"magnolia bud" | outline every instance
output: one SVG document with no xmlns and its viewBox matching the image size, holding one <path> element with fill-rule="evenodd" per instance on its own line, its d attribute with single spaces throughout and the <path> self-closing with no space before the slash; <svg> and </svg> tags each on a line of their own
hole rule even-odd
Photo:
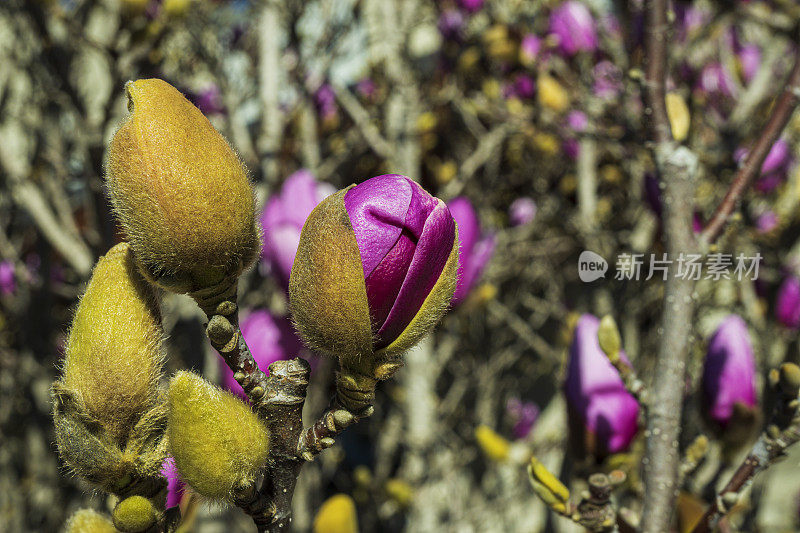
<svg viewBox="0 0 800 533">
<path fill-rule="evenodd" d="M 102 514 L 90 509 L 81 509 L 74 513 L 69 519 L 66 525 L 65 532 L 68 533 L 117 533 L 117 529 L 114 526 L 111 520 Z"/>
<path fill-rule="evenodd" d="M 671 92 L 666 95 L 665 100 L 668 118 L 673 136 L 676 141 L 681 142 L 687 138 L 691 123 L 691 117 L 690 112 L 683 98 L 677 93 Z"/>
<path fill-rule="evenodd" d="M 318 352 L 340 358 L 342 365 L 356 372 L 382 379 L 388 378 L 399 366 L 399 356 L 418 342 L 443 316 L 455 289 L 458 246 L 455 223 L 446 206 L 406 176 L 384 174 L 333 194 L 317 206 L 306 221 L 292 270 L 289 290 L 293 317 L 304 340 Z"/>
<path fill-rule="evenodd" d="M 358 533 L 358 522 L 355 504 L 352 498 L 345 494 L 336 494 L 325 501 L 320 508 L 314 520 L 313 529 L 314 533 Z"/>
<path fill-rule="evenodd" d="M 199 494 L 213 500 L 231 500 L 236 489 L 250 487 L 267 458 L 269 439 L 267 428 L 248 406 L 236 397 L 215 387 L 196 374 L 182 371 L 176 374 L 170 385 L 168 397 L 169 414 L 168 431 L 170 450 L 181 478 Z"/>
<path fill-rule="evenodd" d="M 127 243 L 119 243 L 99 260 L 75 314 L 67 343 L 62 382 L 64 387 L 76 392 L 89 415 L 97 420 L 118 445 L 124 445 L 130 430 L 143 415 L 156 404 L 158 395 L 157 385 L 163 361 L 161 316 L 154 290 L 141 276 L 137 270 L 130 247 Z"/>
<path fill-rule="evenodd" d="M 141 496 L 132 496 L 120 501 L 116 506 L 112 514 L 114 526 L 121 531 L 125 533 L 137 533 L 145 531 L 153 525 L 156 521 L 156 512 L 150 500 Z"/>
<path fill-rule="evenodd" d="M 143 271 L 156 282 L 174 292 L 189 292 L 213 286 L 227 278 L 236 277 L 255 260 L 259 251 L 259 236 L 256 224 L 253 193 L 245 169 L 236 154 L 200 111 L 169 84 L 159 79 L 131 81 L 126 86 L 131 114 L 116 132 L 109 146 L 107 181 L 114 209 L 125 231 Z"/>
</svg>

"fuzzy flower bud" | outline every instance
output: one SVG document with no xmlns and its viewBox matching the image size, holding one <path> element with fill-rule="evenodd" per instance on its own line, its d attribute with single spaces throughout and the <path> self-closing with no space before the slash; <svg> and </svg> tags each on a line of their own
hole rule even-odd
<svg viewBox="0 0 800 533">
<path fill-rule="evenodd" d="M 167 430 L 171 452 L 181 478 L 199 494 L 214 500 L 230 500 L 236 489 L 247 487 L 255 481 L 257 474 L 267 460 L 269 437 L 265 425 L 246 404 L 233 395 L 215 387 L 196 374 L 183 371 L 176 374 L 170 384 L 168 398 L 169 414 Z"/>
<path fill-rule="evenodd" d="M 625 388 L 623 381 L 601 348 L 598 336 L 600 321 L 592 315 L 585 314 L 578 320 L 570 348 L 569 361 L 564 389 L 567 402 L 571 434 L 574 443 L 578 449 L 584 450 L 598 459 L 626 450 L 637 433 L 639 407 L 638 403 Z M 619 356 L 624 363 L 630 365 L 624 351 L 619 351 Z"/>
<path fill-rule="evenodd" d="M 130 246 L 126 243 L 119 243 L 97 262 L 84 295 L 75 314 L 67 342 L 62 383 L 64 387 L 76 392 L 88 414 L 98 420 L 117 444 L 123 445 L 131 428 L 145 412 L 154 406 L 157 400 L 157 385 L 163 361 L 161 316 L 154 290 L 138 273 Z"/>
<path fill-rule="evenodd" d="M 245 169 L 236 154 L 201 112 L 168 83 L 158 79 L 147 79 L 127 83 L 126 88 L 131 113 L 115 134 L 109 146 L 107 181 L 114 209 L 130 241 L 139 263 L 146 275 L 166 288 L 178 292 L 194 291 L 216 285 L 223 279 L 238 276 L 258 255 L 259 237 L 256 225 L 253 193 Z"/>
<path fill-rule="evenodd" d="M 145 531 L 155 524 L 156 520 L 156 511 L 152 504 L 148 499 L 141 496 L 135 495 L 122 500 L 115 507 L 112 515 L 114 526 L 123 533 L 137 533 Z"/>
<path fill-rule="evenodd" d="M 483 233 L 477 214 L 469 199 L 465 197 L 457 197 L 448 203 L 449 210 L 458 225 L 460 245 L 458 267 L 458 282 L 453 298 L 453 304 L 456 305 L 462 302 L 477 283 L 482 273 L 492 256 L 495 244 L 494 235 Z"/>
<path fill-rule="evenodd" d="M 756 372 L 754 354 L 747 326 L 743 319 L 736 315 L 729 315 L 722 322 L 710 339 L 704 364 L 702 383 L 703 404 L 706 416 L 714 423 L 724 429 L 733 421 L 737 404 L 744 410 L 753 410 L 757 405 L 757 399 L 755 378 Z"/>
<path fill-rule="evenodd" d="M 794 275 L 790 275 L 784 280 L 779 289 L 776 302 L 775 313 L 776 317 L 781 324 L 788 328 L 796 330 L 800 327 L 800 279 Z"/>
<path fill-rule="evenodd" d="M 261 220 L 264 236 L 264 246 L 261 254 L 264 262 L 277 277 L 284 287 L 288 287 L 291 269 L 300 239 L 301 230 L 308 216 L 317 204 L 335 191 L 331 185 L 317 182 L 308 170 L 300 170 L 287 177 L 279 193 L 270 197 L 264 209 Z"/>
<path fill-rule="evenodd" d="M 338 192 L 318 205 L 306 220 L 292 271 L 289 290 L 294 319 L 305 342 L 318 352 L 340 358 L 343 365 L 363 374 L 385 379 L 398 367 L 399 356 L 419 341 L 444 314 L 455 288 L 458 245 L 455 222 L 443 202 L 432 196 L 409 178 L 398 175 L 382 175 Z"/>
<path fill-rule="evenodd" d="M 118 533 L 111 520 L 106 516 L 91 509 L 81 509 L 74 513 L 67 522 L 65 530 L 66 533 Z"/>
</svg>

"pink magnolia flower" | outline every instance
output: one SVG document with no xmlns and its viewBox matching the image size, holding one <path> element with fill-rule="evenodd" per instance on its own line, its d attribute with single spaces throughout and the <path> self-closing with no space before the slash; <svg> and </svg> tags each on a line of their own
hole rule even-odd
<svg viewBox="0 0 800 533">
<path fill-rule="evenodd" d="M 14 265 L 12 261 L 8 260 L 0 262 L 0 294 L 7 295 L 12 294 L 16 289 L 16 281 Z"/>
<path fill-rule="evenodd" d="M 465 299 L 469 292 L 475 285 L 493 253 L 495 244 L 495 240 L 493 234 L 483 234 L 478 217 L 471 203 L 467 198 L 462 196 L 452 200 L 447 204 L 457 224 L 460 243 L 458 273 L 458 284 L 452 302 L 453 306 L 460 303 Z"/>
<path fill-rule="evenodd" d="M 509 219 L 512 226 L 520 226 L 530 224 L 534 219 L 537 212 L 537 206 L 534 200 L 529 197 L 521 197 L 514 200 L 509 207 Z"/>
<path fill-rule="evenodd" d="M 581 51 L 594 52 L 598 46 L 598 40 L 595 22 L 588 8 L 582 3 L 576 0 L 567 0 L 551 12 L 549 23 L 549 32 L 557 37 L 559 49 L 565 56 L 573 56 Z"/>
<path fill-rule="evenodd" d="M 240 322 L 241 333 L 260 369 L 268 374 L 268 368 L 271 363 L 296 357 L 304 350 L 302 343 L 295 333 L 294 329 L 289 319 L 275 316 L 265 309 L 258 309 L 247 314 Z M 246 396 L 242 388 L 234 378 L 232 370 L 220 359 L 221 383 L 223 387 L 244 399 Z"/>
<path fill-rule="evenodd" d="M 732 420 L 734 413 L 734 406 L 738 403 L 751 410 L 757 403 L 755 378 L 756 374 L 754 354 L 747 326 L 743 319 L 736 315 L 729 315 L 722 322 L 710 339 L 704 364 L 702 383 L 703 404 L 706 417 L 724 429 Z"/>
<path fill-rule="evenodd" d="M 167 480 L 166 508 L 168 509 L 179 505 L 185 490 L 185 484 L 181 479 L 179 475 L 173 457 L 167 457 L 162 465 L 161 473 Z"/>
<path fill-rule="evenodd" d="M 458 0 L 458 5 L 465 11 L 469 13 L 474 13 L 481 10 L 484 4 L 484 0 Z"/>
<path fill-rule="evenodd" d="M 520 44 L 520 60 L 525 65 L 531 65 L 536 61 L 542 51 L 542 39 L 531 33 L 524 35 Z"/>
<path fill-rule="evenodd" d="M 758 181 L 754 184 L 754 188 L 760 192 L 766 193 L 770 192 L 779 186 L 785 179 L 792 161 L 791 153 L 791 149 L 788 142 L 784 139 L 780 138 L 773 144 L 764 161 L 761 168 L 761 175 Z M 734 158 L 738 164 L 743 165 L 749 154 L 749 148 L 741 146 L 734 151 Z"/>
<path fill-rule="evenodd" d="M 524 402 L 516 396 L 508 399 L 506 406 L 506 410 L 514 424 L 512 429 L 512 433 L 515 439 L 524 439 L 530 434 L 540 413 L 538 405 L 532 402 Z"/>
<path fill-rule="evenodd" d="M 288 177 L 278 194 L 273 195 L 268 201 L 261 216 L 261 223 L 264 235 L 264 246 L 262 250 L 262 259 L 267 269 L 275 274 L 284 287 L 288 287 L 289 277 L 299 242 L 301 230 L 308 216 L 316 205 L 335 190 L 330 184 L 317 182 L 309 171 L 304 169 L 296 172 Z"/>
<path fill-rule="evenodd" d="M 424 301 L 440 277 L 456 242 L 456 228 L 453 217 L 444 202 L 426 192 L 421 186 L 406 176 L 398 175 L 382 175 L 370 179 L 350 189 L 344 196 L 344 206 L 349 215 L 361 257 L 372 328 L 376 336 L 376 348 L 386 347 L 402 333 L 418 313 Z"/>
<path fill-rule="evenodd" d="M 778 291 L 775 310 L 775 314 L 778 321 L 786 327 L 795 330 L 800 329 L 800 278 L 794 275 L 789 275 L 783 281 Z"/>
<path fill-rule="evenodd" d="M 598 339 L 599 319 L 589 314 L 583 314 L 578 321 L 570 348 L 568 366 L 564 389 L 573 441 L 597 459 L 626 450 L 638 432 L 639 403 L 627 391 L 618 373 L 600 347 Z M 631 365 L 624 352 L 619 355 L 626 364 Z"/>
</svg>

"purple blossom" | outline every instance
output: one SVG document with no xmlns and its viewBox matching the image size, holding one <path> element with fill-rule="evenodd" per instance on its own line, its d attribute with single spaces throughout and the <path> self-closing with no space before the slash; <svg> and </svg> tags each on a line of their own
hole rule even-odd
<svg viewBox="0 0 800 533">
<path fill-rule="evenodd" d="M 513 422 L 512 433 L 515 439 L 523 439 L 529 436 L 541 411 L 537 404 L 532 402 L 524 402 L 517 397 L 513 397 L 508 399 L 506 406 L 506 410 Z"/>
<path fill-rule="evenodd" d="M 734 414 L 734 405 L 739 403 L 748 408 L 754 408 L 757 403 L 755 378 L 756 372 L 753 350 L 746 323 L 738 315 L 729 315 L 722 322 L 710 339 L 704 364 L 702 382 L 703 407 L 708 418 L 724 429 L 731 421 Z"/>
<path fill-rule="evenodd" d="M 758 232 L 763 234 L 768 233 L 775 229 L 778 225 L 779 221 L 777 214 L 773 211 L 770 210 L 760 214 L 757 218 L 755 224 Z"/>
<path fill-rule="evenodd" d="M 439 17 L 437 25 L 438 29 L 444 38 L 452 40 L 460 40 L 465 24 L 465 18 L 461 11 L 454 9 L 449 9 L 442 12 Z"/>
<path fill-rule="evenodd" d="M 273 195 L 267 203 L 261 217 L 261 223 L 264 234 L 264 246 L 262 250 L 262 258 L 267 268 L 275 274 L 284 287 L 288 287 L 289 277 L 299 242 L 301 231 L 306 219 L 316 205 L 335 190 L 330 184 L 317 182 L 309 171 L 303 169 L 294 173 L 287 178 L 278 194 Z"/>
<path fill-rule="evenodd" d="M 458 5 L 465 11 L 469 13 L 474 13 L 482 9 L 485 0 L 458 0 Z"/>
<path fill-rule="evenodd" d="M 562 148 L 566 156 L 572 160 L 577 160 L 578 156 L 580 152 L 580 145 L 577 139 L 573 137 L 569 137 L 564 140 L 562 144 Z"/>
<path fill-rule="evenodd" d="M 475 285 L 493 253 L 495 244 L 494 234 L 483 234 L 478 217 L 471 203 L 467 198 L 462 196 L 451 200 L 448 204 L 449 209 L 457 224 L 460 243 L 458 273 L 458 284 L 452 301 L 453 305 L 461 303 Z"/>
<path fill-rule="evenodd" d="M 598 48 L 598 39 L 594 20 L 588 8 L 582 3 L 575 0 L 567 0 L 551 12 L 549 23 L 549 32 L 557 37 L 559 50 L 566 56 L 572 56 L 582 51 L 593 52 Z"/>
<path fill-rule="evenodd" d="M 377 91 L 377 87 L 375 83 L 371 78 L 367 77 L 368 78 L 364 78 L 357 83 L 356 88 L 357 93 L 364 99 L 371 99 L 375 97 Z"/>
<path fill-rule="evenodd" d="M 534 34 L 529 33 L 524 35 L 520 44 L 520 60 L 525 65 L 530 65 L 535 62 L 542 50 L 542 39 Z"/>
<path fill-rule="evenodd" d="M 535 218 L 537 211 L 537 205 L 533 199 L 529 197 L 521 197 L 514 200 L 509 207 L 509 219 L 512 226 L 522 226 L 531 223 Z"/>
<path fill-rule="evenodd" d="M 626 450 L 638 432 L 639 403 L 627 391 L 618 373 L 600 347 L 598 339 L 599 319 L 589 314 L 583 314 L 578 321 L 570 348 L 568 368 L 564 388 L 571 430 L 574 441 L 586 447 L 586 451 L 599 459 Z M 631 365 L 622 351 L 619 356 L 625 364 Z"/>
<path fill-rule="evenodd" d="M 197 107 L 206 115 L 225 113 L 226 109 L 223 102 L 220 88 L 215 84 L 211 84 L 205 88 L 192 94 L 191 100 L 194 104 Z"/>
<path fill-rule="evenodd" d="M 675 2 L 674 7 L 676 15 L 676 34 L 678 40 L 683 42 L 693 35 L 710 22 L 711 18 L 711 14 L 707 11 L 690 4 L 688 5 Z"/>
<path fill-rule="evenodd" d="M 589 123 L 588 116 L 582 111 L 578 110 L 574 110 L 569 112 L 566 118 L 566 123 L 569 130 L 575 133 L 582 133 L 587 130 Z"/>
<path fill-rule="evenodd" d="M 794 275 L 789 275 L 783 281 L 778 291 L 775 307 L 775 315 L 778 321 L 786 327 L 795 330 L 800 329 L 800 278 Z"/>
<path fill-rule="evenodd" d="M 290 320 L 272 315 L 268 310 L 258 309 L 247 314 L 240 322 L 241 333 L 261 371 L 267 372 L 270 364 L 276 361 L 294 358 L 303 350 L 303 344 L 296 335 Z M 231 370 L 220 358 L 221 382 L 224 388 L 246 400 L 246 396 L 240 385 L 234 378 Z"/>
<path fill-rule="evenodd" d="M 185 490 L 185 484 L 181 479 L 177 470 L 173 457 L 167 457 L 164 461 L 162 465 L 161 473 L 167 480 L 166 508 L 168 509 L 179 505 Z"/>
<path fill-rule="evenodd" d="M 16 283 L 15 270 L 13 262 L 9 260 L 0 262 L 0 294 L 7 295 L 12 294 L 16 289 L 17 284 Z"/>
<path fill-rule="evenodd" d="M 759 192 L 769 193 L 782 183 L 786 176 L 792 161 L 791 154 L 791 149 L 788 142 L 784 139 L 780 138 L 773 145 L 767 155 L 761 167 L 761 176 L 754 186 Z M 734 155 L 734 159 L 739 165 L 743 165 L 749 155 L 749 148 L 742 146 L 735 150 Z"/>
<path fill-rule="evenodd" d="M 323 120 L 328 120 L 336 117 L 338 113 L 338 109 L 335 92 L 332 86 L 326 83 L 320 86 L 314 94 L 314 100 L 318 113 Z"/>
<path fill-rule="evenodd" d="M 597 63 L 593 69 L 593 92 L 597 97 L 610 100 L 616 99 L 624 88 L 622 72 L 618 67 L 608 60 L 604 60 Z"/>
<path fill-rule="evenodd" d="M 726 66 L 718 62 L 713 62 L 706 65 L 701 71 L 698 82 L 697 89 L 705 93 L 710 96 L 721 96 L 727 98 L 731 98 L 735 97 L 738 91 L 734 81 L 733 76 Z"/>
<path fill-rule="evenodd" d="M 520 98 L 526 99 L 534 96 L 536 87 L 534 79 L 530 76 L 525 74 L 521 74 L 516 76 L 514 83 L 513 93 Z"/>
<path fill-rule="evenodd" d="M 360 252 L 372 325 L 377 340 L 376 348 L 386 347 L 403 332 L 419 311 L 424 301 L 441 275 L 455 243 L 456 228 L 454 220 L 444 202 L 432 196 L 410 178 L 399 175 L 382 175 L 370 179 L 352 188 L 345 194 L 344 201 Z"/>
<path fill-rule="evenodd" d="M 761 65 L 762 54 L 760 48 L 754 44 L 749 44 L 742 47 L 738 53 L 738 59 L 741 67 L 742 75 L 746 83 L 751 83 L 758 71 Z"/>
</svg>

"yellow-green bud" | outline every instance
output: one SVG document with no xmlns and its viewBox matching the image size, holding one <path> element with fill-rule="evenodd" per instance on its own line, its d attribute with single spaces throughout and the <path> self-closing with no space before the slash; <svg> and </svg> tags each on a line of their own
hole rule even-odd
<svg viewBox="0 0 800 533">
<path fill-rule="evenodd" d="M 112 515 L 114 527 L 125 533 L 137 533 L 145 531 L 153 525 L 156 521 L 156 512 L 150 500 L 141 496 L 132 496 L 120 501 L 115 508 Z"/>
<path fill-rule="evenodd" d="M 119 445 L 124 445 L 130 430 L 144 413 L 154 406 L 158 397 L 157 383 L 160 376 L 163 361 L 161 316 L 154 290 L 141 276 L 137 270 L 130 247 L 127 243 L 119 243 L 99 260 L 75 314 L 66 347 L 62 381 L 64 387 L 77 393 L 90 416 L 96 419 Z"/>
<path fill-rule="evenodd" d="M 169 414 L 168 419 L 168 434 L 170 450 L 181 478 L 199 494 L 213 500 L 231 500 L 234 490 L 251 485 L 267 459 L 269 441 L 267 428 L 249 407 L 235 396 L 212 385 L 196 374 L 189 372 L 178 372 L 171 381 L 168 397 Z"/>
<path fill-rule="evenodd" d="M 687 138 L 691 123 L 691 117 L 690 112 L 683 98 L 677 93 L 671 92 L 666 95 L 665 100 L 666 107 L 669 121 L 673 136 L 676 141 L 681 142 Z"/>
<path fill-rule="evenodd" d="M 112 521 L 102 514 L 90 509 L 81 509 L 74 513 L 67 522 L 65 530 L 66 533 L 118 533 L 112 522 Z"/>
<path fill-rule="evenodd" d="M 355 504 L 352 498 L 345 494 L 338 494 L 331 497 L 324 502 L 320 508 L 314 520 L 313 529 L 315 533 L 358 533 L 358 524 Z"/>
<path fill-rule="evenodd" d="M 482 425 L 475 429 L 475 436 L 479 446 L 488 457 L 496 461 L 504 461 L 508 459 L 510 451 L 510 445 L 509 441 L 495 432 L 487 426 Z"/>
<path fill-rule="evenodd" d="M 125 84 L 131 113 L 115 134 L 109 146 L 107 180 L 113 206 L 140 264 L 149 277 L 166 288 L 178 292 L 194 291 L 216 285 L 223 279 L 237 276 L 254 261 L 260 248 L 259 235 L 256 224 L 253 192 L 246 171 L 236 154 L 201 112 L 168 83 L 158 79 L 146 79 Z"/>
<path fill-rule="evenodd" d="M 616 323 L 614 319 L 611 315 L 605 315 L 600 322 L 598 330 L 598 339 L 600 347 L 609 359 L 613 362 L 619 357 L 619 353 L 621 349 L 621 337 Z"/>
</svg>

